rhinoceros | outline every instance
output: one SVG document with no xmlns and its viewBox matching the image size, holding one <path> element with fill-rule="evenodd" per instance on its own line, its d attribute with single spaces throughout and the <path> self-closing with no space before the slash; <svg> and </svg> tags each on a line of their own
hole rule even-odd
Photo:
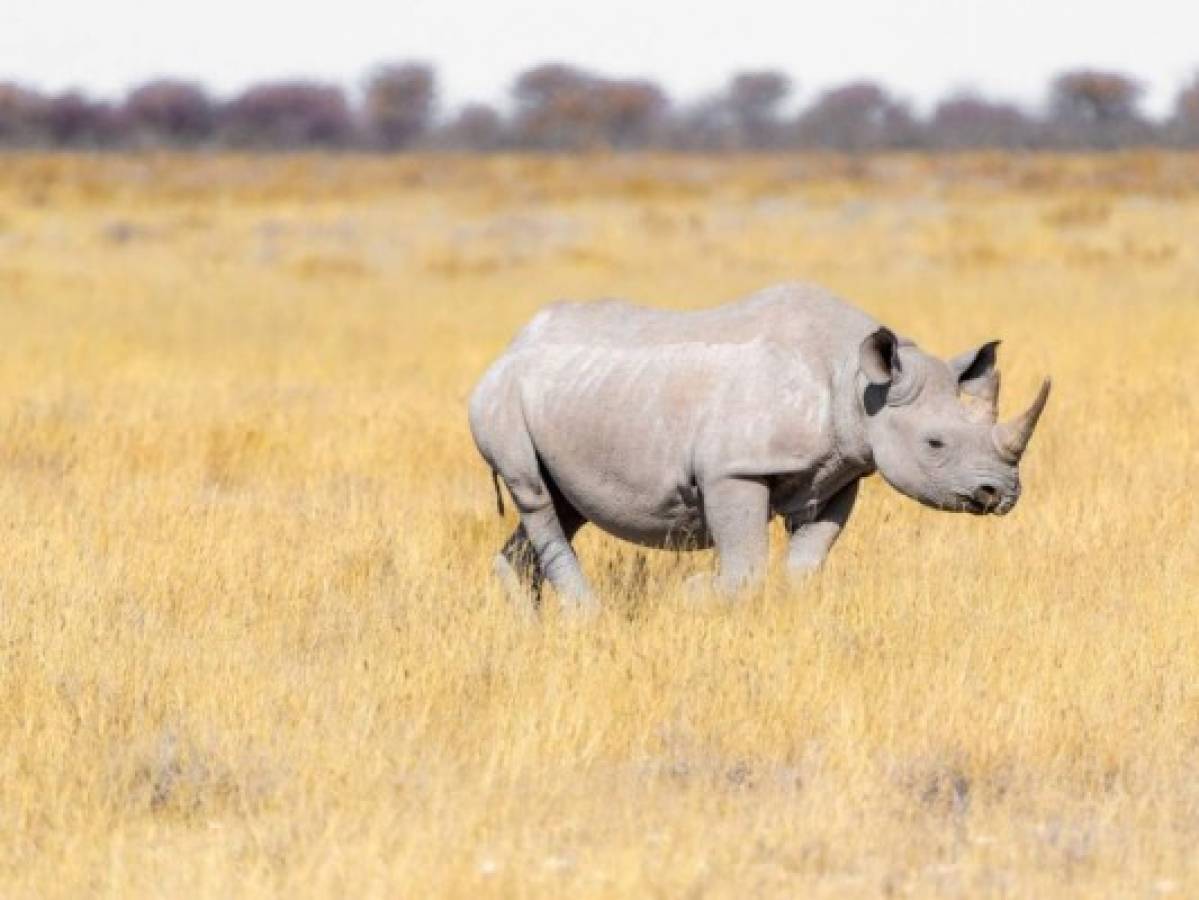
<svg viewBox="0 0 1199 900">
<path fill-rule="evenodd" d="M 814 284 L 790 283 L 769 288 L 738 302 L 700 311 L 664 311 L 613 300 L 557 303 L 536 314 L 483 376 L 469 400 L 469 423 L 478 449 L 516 504 L 520 523 L 494 559 L 494 570 L 513 596 L 535 602 L 546 579 L 569 611 L 595 610 L 596 601 L 572 548 L 572 537 L 588 521 L 619 538 L 652 548 L 716 549 L 719 562 L 712 589 L 735 595 L 759 582 L 766 570 L 769 520 L 782 516 L 788 536 L 787 567 L 791 573 L 806 573 L 822 564 L 852 512 L 861 479 L 877 471 L 897 490 L 935 509 L 1002 515 L 1014 508 L 1021 490 L 1017 466 L 1047 402 L 1051 381 L 1045 379 L 1030 407 L 1010 421 L 996 423 L 999 380 L 994 339 L 945 362 Z"/>
</svg>

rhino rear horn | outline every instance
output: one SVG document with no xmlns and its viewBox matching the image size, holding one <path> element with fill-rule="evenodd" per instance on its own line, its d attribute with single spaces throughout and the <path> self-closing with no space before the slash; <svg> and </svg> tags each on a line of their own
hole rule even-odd
<svg viewBox="0 0 1199 900">
<path fill-rule="evenodd" d="M 1047 402 L 1051 387 L 1051 379 L 1046 378 L 1031 406 L 1020 415 L 1009 421 L 994 425 L 992 432 L 993 440 L 998 451 L 1004 458 L 1014 463 L 1019 461 L 1029 442 Z"/>
</svg>

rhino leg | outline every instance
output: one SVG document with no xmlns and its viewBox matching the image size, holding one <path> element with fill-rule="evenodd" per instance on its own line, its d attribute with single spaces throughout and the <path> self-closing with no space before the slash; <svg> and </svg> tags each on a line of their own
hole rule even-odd
<svg viewBox="0 0 1199 900">
<path fill-rule="evenodd" d="M 499 474 L 507 486 L 520 515 L 520 526 L 496 559 L 494 566 L 505 585 L 520 585 L 522 568 L 528 573 L 526 583 L 535 601 L 543 580 L 547 580 L 555 591 L 564 610 L 571 613 L 591 613 L 597 606 L 570 542 L 583 521 L 563 497 L 539 463 L 531 443 L 525 435 L 524 440 L 515 443 L 521 452 L 512 452 L 510 458 L 497 461 Z M 531 559 L 537 559 L 537 570 L 532 572 L 528 564 Z"/>
<path fill-rule="evenodd" d="M 536 554 L 542 576 L 554 589 L 565 612 L 589 614 L 596 610 L 596 603 L 570 542 L 570 537 L 559 518 L 554 506 L 551 504 L 534 510 L 521 510 L 521 522 L 528 539 Z"/>
<path fill-rule="evenodd" d="M 522 525 L 518 525 L 493 561 L 493 572 L 500 582 L 508 599 L 523 619 L 531 619 L 535 617 L 540 595 L 542 576 L 533 547 L 529 541 Z"/>
<path fill-rule="evenodd" d="M 703 505 L 705 520 L 719 557 L 719 571 L 714 583 L 715 590 L 724 594 L 732 594 L 755 585 L 765 576 L 768 552 L 769 490 L 764 480 L 752 479 L 726 478 L 703 487 Z"/>
<path fill-rule="evenodd" d="M 809 520 L 803 520 L 793 516 L 787 518 L 785 523 L 789 536 L 787 559 L 787 569 L 790 576 L 801 576 L 814 571 L 821 566 L 844 527 L 853 509 L 858 493 L 860 480 L 854 480 L 828 500 L 815 517 Z"/>
<path fill-rule="evenodd" d="M 509 599 L 525 618 L 534 618 L 540 601 L 544 577 L 535 547 L 529 537 L 522 522 L 517 527 L 494 559 L 493 570 L 500 581 Z M 569 504 L 559 498 L 555 490 L 555 509 L 566 540 L 570 542 L 585 521 Z"/>
</svg>

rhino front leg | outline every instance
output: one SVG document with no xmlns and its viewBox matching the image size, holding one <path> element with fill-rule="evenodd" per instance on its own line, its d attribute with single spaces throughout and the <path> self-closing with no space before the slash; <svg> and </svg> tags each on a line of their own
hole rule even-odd
<svg viewBox="0 0 1199 900">
<path fill-rule="evenodd" d="M 753 479 L 725 478 L 703 488 L 703 504 L 706 523 L 719 557 L 719 570 L 713 586 L 722 594 L 732 594 L 754 586 L 762 580 L 766 571 L 768 552 L 769 493 L 765 481 Z"/>
<path fill-rule="evenodd" d="M 787 558 L 787 569 L 790 577 L 802 576 L 814 571 L 821 566 L 844 527 L 852 511 L 858 493 L 860 480 L 854 480 L 828 500 L 813 519 L 804 521 L 794 516 L 787 517 L 786 524 L 789 535 Z"/>
</svg>

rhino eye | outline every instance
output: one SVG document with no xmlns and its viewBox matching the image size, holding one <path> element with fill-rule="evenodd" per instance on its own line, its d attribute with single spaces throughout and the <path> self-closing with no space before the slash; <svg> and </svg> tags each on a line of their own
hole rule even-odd
<svg viewBox="0 0 1199 900">
<path fill-rule="evenodd" d="M 942 449 L 945 445 L 943 440 L 939 437 L 926 437 L 926 443 L 929 448 L 936 450 Z"/>
</svg>

